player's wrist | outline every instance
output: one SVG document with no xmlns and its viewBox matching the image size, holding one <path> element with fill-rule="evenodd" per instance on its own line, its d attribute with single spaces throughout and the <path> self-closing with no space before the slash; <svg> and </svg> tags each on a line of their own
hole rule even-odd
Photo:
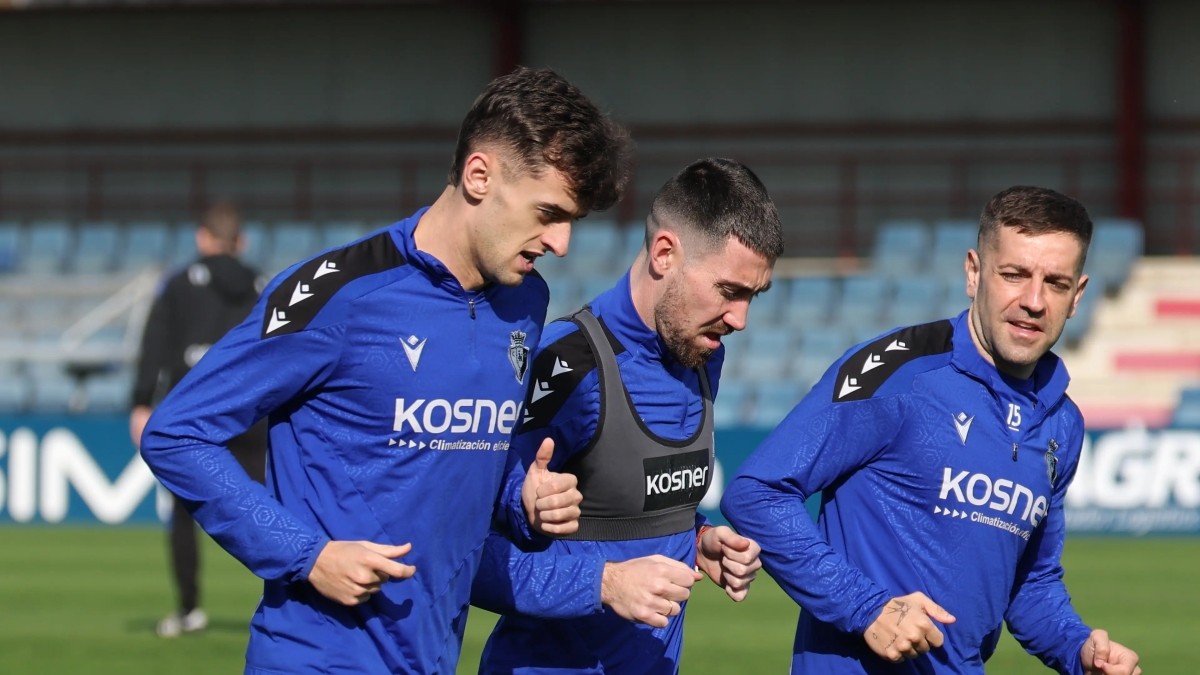
<svg viewBox="0 0 1200 675">
<path fill-rule="evenodd" d="M 696 542 L 696 549 L 698 553 L 703 553 L 703 547 L 702 543 L 704 535 L 710 530 L 715 529 L 713 525 L 706 524 L 700 526 L 697 531 Z"/>
</svg>

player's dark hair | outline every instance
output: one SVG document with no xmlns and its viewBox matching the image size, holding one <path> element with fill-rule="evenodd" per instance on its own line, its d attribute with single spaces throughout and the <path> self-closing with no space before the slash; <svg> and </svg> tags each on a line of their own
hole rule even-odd
<svg viewBox="0 0 1200 675">
<path fill-rule="evenodd" d="M 450 185 L 459 185 L 467 156 L 486 143 L 504 145 L 516 170 L 535 174 L 546 166 L 553 167 L 565 176 L 572 195 L 584 211 L 603 210 L 617 202 L 628 181 L 631 145 L 628 133 L 604 114 L 577 88 L 552 70 L 519 67 L 513 72 L 493 80 L 475 101 L 462 123 L 449 178 Z"/>
<path fill-rule="evenodd" d="M 241 235 L 241 219 L 239 211 L 233 203 L 226 201 L 218 201 L 210 206 L 203 214 L 199 226 L 209 232 L 210 235 L 229 251 L 234 251 Z"/>
<path fill-rule="evenodd" d="M 1022 234 L 1037 235 L 1056 232 L 1064 232 L 1074 235 L 1082 244 L 1081 266 L 1085 260 L 1093 229 L 1093 224 L 1085 208 L 1077 201 L 1053 190 L 1031 186 L 1015 186 L 999 192 L 985 205 L 980 218 L 977 245 L 981 251 L 987 243 L 993 242 L 1000 226 L 1016 228 Z"/>
<path fill-rule="evenodd" d="M 646 242 L 661 227 L 687 228 L 698 235 L 703 244 L 709 247 L 720 246 L 729 236 L 734 236 L 744 245 L 773 262 L 783 253 L 784 245 L 781 222 L 776 207 L 770 198 L 764 185 L 754 172 L 740 162 L 723 158 L 706 158 L 694 162 L 683 169 L 665 183 L 654 197 L 646 227 Z"/>
</svg>

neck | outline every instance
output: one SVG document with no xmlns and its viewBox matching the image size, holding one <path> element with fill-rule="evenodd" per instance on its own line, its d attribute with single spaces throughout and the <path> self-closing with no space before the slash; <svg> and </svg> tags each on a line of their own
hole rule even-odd
<svg viewBox="0 0 1200 675">
<path fill-rule="evenodd" d="M 418 249 L 438 259 L 466 290 L 473 290 L 483 286 L 485 281 L 474 262 L 470 244 L 471 234 L 470 211 L 455 186 L 449 185 L 421 217 L 414 231 L 414 240 Z"/>
<path fill-rule="evenodd" d="M 1035 370 L 1036 364 L 1025 367 L 1018 367 L 1010 363 L 997 360 L 983 341 L 977 323 L 979 319 L 974 305 L 972 304 L 968 311 L 968 323 L 970 336 L 979 354 L 999 372 L 1007 376 L 1021 380 L 1030 378 Z"/>
<path fill-rule="evenodd" d="M 658 298 L 658 285 L 651 275 L 646 251 L 644 249 L 634 261 L 630 271 L 630 289 L 632 303 L 639 317 L 646 326 L 656 332 L 654 311 Z"/>
</svg>

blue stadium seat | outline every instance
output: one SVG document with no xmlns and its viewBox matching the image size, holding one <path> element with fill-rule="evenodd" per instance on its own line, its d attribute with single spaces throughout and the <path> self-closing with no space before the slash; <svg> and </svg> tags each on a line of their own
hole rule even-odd
<svg viewBox="0 0 1200 675">
<path fill-rule="evenodd" d="M 976 247 L 977 243 L 978 223 L 972 220 L 962 219 L 936 221 L 933 229 L 932 250 L 927 266 L 929 273 L 939 275 L 944 278 L 959 280 L 963 278 L 963 267 L 967 251 Z"/>
<path fill-rule="evenodd" d="M 898 278 L 894 283 L 894 297 L 889 306 L 889 320 L 895 325 L 919 324 L 942 318 L 941 313 L 946 295 L 946 283 L 941 276 L 932 275 Z"/>
<path fill-rule="evenodd" d="M 332 221 L 323 223 L 320 227 L 321 240 L 318 249 L 323 250 L 339 247 L 358 239 L 372 231 L 363 221 Z"/>
<path fill-rule="evenodd" d="M 117 264 L 122 268 L 133 271 L 151 267 L 165 266 L 171 258 L 171 226 L 164 221 L 139 221 L 127 224 L 125 228 L 125 245 L 117 257 Z M 194 252 L 194 245 L 189 241 L 189 245 Z"/>
<path fill-rule="evenodd" d="M 1180 401 L 1173 412 L 1170 426 L 1182 428 L 1200 429 L 1200 386 L 1182 389 L 1180 397 Z"/>
<path fill-rule="evenodd" d="M 81 224 L 78 230 L 77 245 L 72 266 L 75 272 L 86 274 L 108 273 L 115 268 L 117 255 L 122 246 L 120 229 L 115 222 L 103 221 L 105 222 L 86 222 Z"/>
<path fill-rule="evenodd" d="M 580 289 L 580 284 L 577 280 L 566 277 L 552 280 L 547 279 L 550 293 L 550 300 L 547 310 L 546 322 L 560 318 L 580 307 L 585 300 Z"/>
<path fill-rule="evenodd" d="M 749 420 L 752 425 L 765 428 L 773 428 L 788 414 L 807 392 L 811 388 L 809 385 L 792 380 L 767 380 L 754 383 L 755 396 L 752 413 Z"/>
<path fill-rule="evenodd" d="M 915 273 L 925 268 L 929 259 L 931 243 L 931 236 L 929 228 L 925 222 L 913 220 L 894 220 L 882 223 L 877 231 L 871 258 L 872 268 L 876 273 L 888 277 L 897 277 Z"/>
<path fill-rule="evenodd" d="M 20 223 L 13 221 L 0 221 L 0 273 L 11 272 L 18 268 L 22 242 L 22 229 Z"/>
<path fill-rule="evenodd" d="M 169 239 L 168 248 L 170 256 L 168 264 L 169 269 L 179 268 L 190 263 L 198 257 L 196 245 L 196 222 L 184 221 L 174 225 L 169 232 Z"/>
<path fill-rule="evenodd" d="M 274 224 L 270 231 L 269 253 L 264 263 L 263 272 L 273 275 L 299 261 L 307 258 L 324 249 L 320 231 L 314 223 L 303 221 L 288 221 Z"/>
<path fill-rule="evenodd" d="M 799 337 L 796 357 L 792 359 L 793 364 L 791 378 L 809 387 L 817 382 L 833 362 L 839 358 L 855 344 L 854 336 L 850 330 L 842 327 L 826 326 L 814 326 L 802 332 Z"/>
<path fill-rule="evenodd" d="M 641 222 L 634 222 L 619 226 L 619 236 L 621 243 L 621 250 L 620 259 L 625 266 L 629 266 L 645 246 L 645 224 Z"/>
<path fill-rule="evenodd" d="M 115 372 L 93 375 L 86 380 L 84 386 L 84 392 L 87 410 L 93 412 L 124 412 L 129 409 L 132 386 L 132 375 L 127 369 Z"/>
<path fill-rule="evenodd" d="M 1143 229 L 1140 223 L 1131 219 L 1103 218 L 1095 221 L 1092 240 L 1085 268 L 1095 286 L 1090 290 L 1109 295 L 1115 295 L 1127 280 L 1135 260 L 1142 255 L 1144 246 Z"/>
<path fill-rule="evenodd" d="M 618 278 L 600 273 L 579 277 L 578 293 L 579 305 L 589 302 L 602 293 L 610 289 L 616 282 Z"/>
<path fill-rule="evenodd" d="M 792 310 L 792 305 L 788 280 L 774 279 L 770 290 L 754 297 L 750 306 L 747 322 L 751 330 L 761 326 L 789 324 L 792 320 L 789 315 Z"/>
<path fill-rule="evenodd" d="M 271 240 L 270 233 L 266 224 L 260 221 L 243 221 L 241 228 L 244 245 L 241 257 L 248 264 L 266 273 L 272 272 L 267 266 L 272 261 Z"/>
<path fill-rule="evenodd" d="M 836 279 L 829 276 L 805 276 L 788 279 L 776 279 L 768 295 L 785 290 L 789 301 L 783 311 L 782 322 L 802 329 L 812 326 L 825 326 L 833 314 L 839 298 L 839 287 Z"/>
<path fill-rule="evenodd" d="M 41 362 L 29 364 L 27 368 L 29 377 L 32 382 L 33 392 L 32 409 L 39 412 L 66 412 L 70 410 L 76 393 L 76 382 L 58 363 Z"/>
<path fill-rule="evenodd" d="M 846 277 L 842 280 L 840 300 L 835 313 L 835 322 L 840 325 L 858 329 L 874 329 L 888 323 L 885 318 L 888 304 L 892 298 L 892 286 L 890 280 L 880 276 L 870 274 L 866 275 Z"/>
<path fill-rule="evenodd" d="M 31 222 L 27 229 L 23 249 L 20 254 L 20 269 L 25 272 L 35 274 L 54 275 L 62 272 L 68 259 L 74 251 L 74 234 L 69 223 L 61 220 Z"/>
<path fill-rule="evenodd" d="M 714 424 L 718 427 L 730 427 L 748 424 L 748 417 L 751 411 L 752 393 L 750 385 L 745 381 L 737 378 L 723 377 L 720 382 L 714 407 Z"/>
<path fill-rule="evenodd" d="M 619 274 L 618 269 L 632 261 L 619 259 L 623 252 L 623 247 L 617 225 L 613 221 L 587 219 L 573 223 L 567 260 L 571 270 L 580 275 L 597 274 L 615 278 Z"/>
<path fill-rule="evenodd" d="M 4 367 L 0 373 L 0 412 L 7 413 L 18 413 L 27 411 L 33 402 L 33 392 L 29 381 L 25 376 L 14 368 Z"/>
<path fill-rule="evenodd" d="M 793 328 L 770 325 L 756 325 L 745 332 L 744 346 L 737 369 L 739 378 L 748 380 L 771 379 L 786 376 L 790 370 L 791 363 L 796 357 L 794 332 Z"/>
</svg>

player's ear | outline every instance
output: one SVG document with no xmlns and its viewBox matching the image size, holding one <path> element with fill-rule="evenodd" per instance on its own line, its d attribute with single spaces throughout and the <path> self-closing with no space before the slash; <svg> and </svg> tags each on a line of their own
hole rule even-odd
<svg viewBox="0 0 1200 675">
<path fill-rule="evenodd" d="M 651 272 L 658 276 L 665 275 L 682 263 L 682 251 L 680 239 L 677 234 L 665 228 L 661 228 L 652 234 L 648 246 L 648 258 Z"/>
<path fill-rule="evenodd" d="M 974 300 L 977 292 L 981 271 L 981 260 L 977 251 L 971 248 L 967 253 L 965 258 L 964 265 L 966 284 L 966 294 L 969 299 Z"/>
<path fill-rule="evenodd" d="M 494 154 L 484 151 L 475 151 L 470 154 L 464 162 L 461 181 L 464 192 L 471 199 L 479 200 L 486 196 L 492 187 L 495 173 L 499 170 L 499 160 Z"/>
</svg>

